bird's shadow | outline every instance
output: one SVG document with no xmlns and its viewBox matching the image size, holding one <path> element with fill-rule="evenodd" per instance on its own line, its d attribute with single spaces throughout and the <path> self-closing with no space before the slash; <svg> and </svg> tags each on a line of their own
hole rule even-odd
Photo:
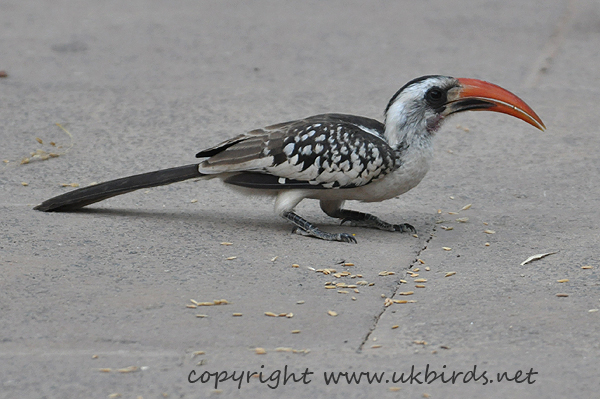
<svg viewBox="0 0 600 399">
<path fill-rule="evenodd" d="M 180 210 L 176 211 L 156 210 L 112 209 L 106 208 L 85 208 L 64 213 L 72 214 L 89 215 L 108 218 L 117 217 L 154 220 L 163 223 L 178 223 L 183 222 L 195 224 L 208 224 L 215 228 L 223 231 L 235 227 L 250 230 L 278 231 L 291 232 L 293 226 L 286 221 L 270 214 L 266 218 L 264 214 L 257 213 L 253 218 L 246 213 L 235 215 L 228 211 L 218 212 L 186 211 Z M 339 226 L 335 219 L 331 219 L 330 223 L 319 223 L 320 225 Z"/>
</svg>

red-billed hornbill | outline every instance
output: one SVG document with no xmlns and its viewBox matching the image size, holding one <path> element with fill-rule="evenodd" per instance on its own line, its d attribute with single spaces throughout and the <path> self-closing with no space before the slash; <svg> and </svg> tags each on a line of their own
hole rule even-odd
<svg viewBox="0 0 600 399">
<path fill-rule="evenodd" d="M 108 198 L 136 190 L 196 178 L 219 178 L 229 185 L 251 194 L 267 194 L 275 197 L 275 212 L 295 225 L 294 232 L 331 241 L 357 242 L 351 234 L 336 234 L 324 232 L 294 212 L 295 206 L 305 198 L 318 199 L 325 214 L 356 226 L 370 227 L 391 231 L 415 231 L 410 224 L 390 224 L 370 214 L 344 209 L 345 200 L 373 202 L 394 198 L 415 187 L 423 178 L 429 169 L 433 154 L 432 138 L 449 115 L 468 110 L 482 110 L 500 112 L 519 118 L 541 130 L 545 129 L 543 122 L 524 101 L 501 87 L 480 80 L 437 76 L 424 76 L 411 81 L 396 92 L 387 105 L 384 123 L 365 117 L 340 114 L 324 114 L 269 126 L 242 134 L 198 153 L 196 157 L 205 159 L 199 163 L 127 177 L 79 189 L 50 199 L 35 208 L 41 211 L 71 211 Z"/>
</svg>

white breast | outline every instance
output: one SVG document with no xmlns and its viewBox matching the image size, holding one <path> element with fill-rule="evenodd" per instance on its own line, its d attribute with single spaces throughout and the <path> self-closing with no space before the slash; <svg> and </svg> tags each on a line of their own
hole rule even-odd
<svg viewBox="0 0 600 399">
<path fill-rule="evenodd" d="M 387 175 L 379 181 L 373 182 L 364 186 L 350 189 L 314 190 L 307 194 L 306 198 L 323 199 L 354 200 L 368 202 L 377 202 L 393 198 L 402 194 L 417 186 L 429 170 L 433 156 L 433 149 L 431 145 L 424 146 L 414 146 L 403 154 L 403 163 L 398 169 Z"/>
</svg>

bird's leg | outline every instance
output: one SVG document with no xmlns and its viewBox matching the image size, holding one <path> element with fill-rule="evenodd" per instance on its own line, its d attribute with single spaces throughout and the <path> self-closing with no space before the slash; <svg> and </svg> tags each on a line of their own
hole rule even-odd
<svg viewBox="0 0 600 399">
<path fill-rule="evenodd" d="M 360 227 L 376 228 L 382 230 L 388 231 L 409 232 L 416 233 L 416 229 L 411 225 L 407 223 L 399 224 L 390 224 L 371 214 L 352 210 L 342 209 L 343 201 L 321 201 L 321 208 L 326 214 L 332 217 L 342 219 L 341 224 L 348 222 L 351 226 Z"/>
<path fill-rule="evenodd" d="M 322 231 L 312 224 L 292 211 L 282 212 L 282 216 L 291 222 L 295 225 L 293 232 L 301 235 L 310 236 L 330 241 L 338 241 L 352 243 L 357 243 L 356 239 L 351 234 L 343 233 L 335 234 Z"/>
</svg>

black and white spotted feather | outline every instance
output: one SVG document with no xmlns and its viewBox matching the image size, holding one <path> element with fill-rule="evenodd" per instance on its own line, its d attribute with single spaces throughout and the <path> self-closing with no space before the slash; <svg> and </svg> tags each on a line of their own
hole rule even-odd
<svg viewBox="0 0 600 399">
<path fill-rule="evenodd" d="M 283 123 L 255 130 L 222 143 L 197 154 L 197 157 L 210 157 L 199 165 L 200 172 L 206 174 L 218 174 L 239 171 L 224 180 L 228 183 L 250 188 L 271 189 L 287 189 L 300 188 L 323 189 L 359 187 L 378 180 L 398 168 L 400 159 L 384 138 L 384 126 L 381 122 L 368 118 L 338 114 L 323 114 L 300 120 Z"/>
</svg>

